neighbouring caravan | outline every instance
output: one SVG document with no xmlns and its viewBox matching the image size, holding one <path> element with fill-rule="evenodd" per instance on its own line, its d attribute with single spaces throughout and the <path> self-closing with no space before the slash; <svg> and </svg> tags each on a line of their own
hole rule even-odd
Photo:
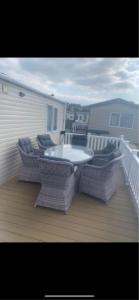
<svg viewBox="0 0 139 300">
<path fill-rule="evenodd" d="M 127 101 L 123 99 L 118 98 L 90 105 L 89 108 L 89 116 L 88 129 L 91 130 L 91 129 L 96 130 L 103 130 L 108 131 L 110 136 L 116 137 L 120 137 L 120 135 L 124 135 L 125 139 L 131 141 L 129 142 L 139 144 L 139 105 L 135 103 Z"/>
</svg>

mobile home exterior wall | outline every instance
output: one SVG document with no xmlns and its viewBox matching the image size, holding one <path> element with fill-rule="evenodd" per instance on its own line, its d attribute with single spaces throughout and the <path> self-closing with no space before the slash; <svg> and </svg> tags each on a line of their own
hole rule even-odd
<svg viewBox="0 0 139 300">
<path fill-rule="evenodd" d="M 30 137 L 34 145 L 36 145 L 36 135 L 48 132 L 47 131 L 47 117 L 48 105 L 50 105 L 57 109 L 58 114 L 57 119 L 57 130 L 50 132 L 52 138 L 55 142 L 59 142 L 60 131 L 64 129 L 65 113 L 65 103 L 59 101 L 52 97 L 46 95 L 42 95 L 36 92 L 22 87 L 7 81 L 0 78 L 0 184 L 17 175 L 21 160 L 18 153 L 16 145 L 18 138 L 25 137 Z M 25 94 L 24 98 L 19 96 L 19 91 Z"/>
</svg>

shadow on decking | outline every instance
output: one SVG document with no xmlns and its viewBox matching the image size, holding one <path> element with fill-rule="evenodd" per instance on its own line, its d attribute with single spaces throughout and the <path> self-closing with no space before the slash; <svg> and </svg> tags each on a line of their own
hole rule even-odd
<svg viewBox="0 0 139 300">
<path fill-rule="evenodd" d="M 40 189 L 40 184 L 17 182 L 15 178 L 0 187 L 0 242 L 9 242 L 39 242 L 43 241 L 50 242 L 134 242 L 138 240 L 137 231 L 137 217 L 127 188 L 124 183 L 124 177 L 120 169 L 118 179 L 118 188 L 108 205 L 106 205 L 96 199 L 83 194 L 77 194 L 73 200 L 67 215 L 62 212 L 40 207 L 34 208 L 33 206 Z"/>
</svg>

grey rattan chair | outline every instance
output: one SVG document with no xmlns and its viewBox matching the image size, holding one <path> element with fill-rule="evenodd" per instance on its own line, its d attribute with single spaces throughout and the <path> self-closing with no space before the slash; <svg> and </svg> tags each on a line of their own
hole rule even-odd
<svg viewBox="0 0 139 300">
<path fill-rule="evenodd" d="M 87 194 L 93 197 L 95 197 L 106 202 L 108 202 L 112 196 L 115 191 L 116 193 L 117 181 L 118 173 L 118 169 L 122 155 L 119 156 L 110 160 L 100 159 L 94 164 L 86 164 L 83 168 L 81 172 L 79 191 Z"/>
<path fill-rule="evenodd" d="M 46 150 L 48 148 L 56 145 L 52 140 L 49 134 L 45 134 L 41 135 L 38 135 L 37 138 L 37 142 L 40 149 Z"/>
<path fill-rule="evenodd" d="M 33 148 L 32 144 L 29 138 L 22 138 L 18 140 L 17 147 L 19 151 L 22 161 L 22 165 L 18 176 L 18 180 L 21 181 L 36 182 L 40 182 L 39 164 L 39 160 L 38 160 L 43 153 L 44 151 L 40 149 L 37 149 Z"/>
<path fill-rule="evenodd" d="M 48 160 L 46 159 L 41 158 L 39 161 L 40 169 L 41 185 L 41 189 L 34 206 L 42 206 L 51 208 L 64 211 L 66 213 L 70 206 L 72 199 L 75 194 L 75 183 L 76 185 L 75 176 L 76 170 L 72 163 L 65 161 Z"/>
</svg>

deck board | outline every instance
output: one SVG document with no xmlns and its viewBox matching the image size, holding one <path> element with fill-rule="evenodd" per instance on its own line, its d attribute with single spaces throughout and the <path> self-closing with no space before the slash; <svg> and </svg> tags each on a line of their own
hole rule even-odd
<svg viewBox="0 0 139 300">
<path fill-rule="evenodd" d="M 117 191 L 113 196 L 110 202 L 106 205 L 96 199 L 80 193 L 75 196 L 67 215 L 62 212 L 46 208 L 39 207 L 35 208 L 33 206 L 40 189 L 40 184 L 19 182 L 14 178 L 0 187 L 0 242 L 80 242 L 134 242 L 138 241 L 138 221 L 127 187 L 124 183 L 124 177 L 121 169 L 119 172 Z"/>
</svg>

